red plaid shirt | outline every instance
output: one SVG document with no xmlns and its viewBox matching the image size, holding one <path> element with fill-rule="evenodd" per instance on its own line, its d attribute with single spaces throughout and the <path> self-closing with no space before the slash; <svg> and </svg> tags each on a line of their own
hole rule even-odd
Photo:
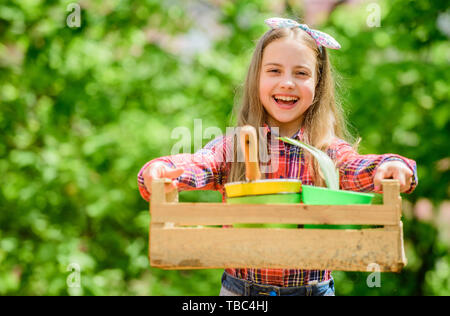
<svg viewBox="0 0 450 316">
<path fill-rule="evenodd" d="M 138 175 L 138 184 L 140 193 L 145 200 L 149 201 L 150 195 L 144 185 L 142 173 L 149 164 L 159 161 L 172 168 L 177 167 L 184 168 L 184 173 L 176 180 L 178 191 L 189 190 L 219 190 L 222 194 L 222 201 L 226 201 L 224 187 L 231 165 L 232 155 L 230 136 L 221 136 L 208 143 L 204 148 L 193 154 L 180 154 L 158 158 L 150 161 L 143 166 Z M 336 138 L 327 150 L 327 154 L 336 161 L 340 174 L 340 189 L 364 192 L 374 192 L 373 180 L 377 167 L 384 162 L 394 160 L 403 161 L 415 174 L 410 188 L 406 193 L 412 192 L 417 184 L 417 174 L 415 161 L 393 154 L 373 155 L 359 155 L 346 141 Z M 237 269 L 226 269 L 226 272 L 236 277 L 262 284 L 267 284 L 284 287 L 296 287 L 308 284 L 313 281 L 323 282 L 331 279 L 331 271 L 327 270 L 281 269 L 264 269 L 241 268 Z M 279 166 L 274 173 L 264 173 L 265 178 L 281 178 L 300 179 L 303 184 L 312 185 L 313 180 L 305 164 L 305 155 L 301 148 L 280 141 L 270 142 L 271 134 L 270 128 L 266 125 L 265 132 L 269 146 L 269 152 L 271 159 L 275 159 Z M 302 140 L 303 132 L 302 128 L 292 138 Z"/>
</svg>

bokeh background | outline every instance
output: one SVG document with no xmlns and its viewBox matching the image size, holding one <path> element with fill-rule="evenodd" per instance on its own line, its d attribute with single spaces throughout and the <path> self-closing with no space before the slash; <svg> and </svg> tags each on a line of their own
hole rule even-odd
<svg viewBox="0 0 450 316">
<path fill-rule="evenodd" d="M 347 113 L 353 135 L 362 137 L 360 153 L 397 153 L 417 161 L 419 184 L 414 193 L 403 197 L 405 245 L 409 264 L 401 274 L 381 274 L 381 287 L 370 288 L 365 284 L 369 273 L 334 272 L 337 295 L 450 295 L 450 155 L 449 151 L 450 13 L 447 1 L 409 0 L 382 1 L 286 0 L 244 1 L 217 0 L 69 1 L 10 0 L 0 2 L 0 272 L 0 295 L 215 295 L 219 294 L 221 270 L 165 271 L 148 267 L 148 205 L 138 194 L 136 175 L 143 164 L 151 159 L 168 154 L 178 139 L 170 138 L 174 128 L 184 126 L 194 133 L 194 119 L 202 119 L 202 129 L 215 125 L 223 130 L 233 123 L 232 110 L 244 78 L 255 42 L 267 29 L 263 19 L 274 16 L 300 18 L 311 26 L 330 33 L 342 44 L 342 50 L 330 53 L 340 82 L 338 91 Z M 210 190 L 180 193 L 180 201 L 220 201 L 219 194 Z M 80 26 L 73 25 L 73 4 L 81 6 Z M 79 267 L 80 287 L 74 286 L 74 265 Z"/>
</svg>

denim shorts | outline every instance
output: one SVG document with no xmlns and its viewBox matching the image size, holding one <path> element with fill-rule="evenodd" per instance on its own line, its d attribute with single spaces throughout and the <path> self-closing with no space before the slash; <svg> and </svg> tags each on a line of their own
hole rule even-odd
<svg viewBox="0 0 450 316">
<path fill-rule="evenodd" d="M 282 287 L 260 284 L 234 277 L 225 272 L 223 273 L 222 280 L 222 287 L 229 291 L 221 291 L 221 293 L 229 293 L 226 295 L 231 295 L 229 292 L 239 296 L 335 296 L 334 282 L 333 278 L 327 281 L 311 285 L 296 287 Z"/>
</svg>

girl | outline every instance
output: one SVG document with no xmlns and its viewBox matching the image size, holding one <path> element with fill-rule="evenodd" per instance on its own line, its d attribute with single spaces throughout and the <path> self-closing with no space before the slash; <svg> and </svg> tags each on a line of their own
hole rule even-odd
<svg viewBox="0 0 450 316">
<path fill-rule="evenodd" d="M 411 193 L 417 185 L 416 162 L 394 154 L 372 155 L 359 155 L 352 146 L 343 139 L 348 137 L 341 107 L 334 99 L 334 86 L 328 54 L 326 48 L 339 49 L 339 44 L 330 36 L 288 19 L 273 18 L 265 21 L 272 28 L 264 34 L 256 45 L 245 82 L 242 102 L 238 116 L 238 126 L 251 125 L 256 128 L 260 140 L 271 155 L 271 165 L 275 160 L 277 168 L 262 174 L 263 178 L 290 178 L 299 179 L 305 184 L 324 185 L 317 163 L 309 155 L 299 148 L 279 141 L 270 141 L 278 129 L 278 135 L 298 139 L 324 151 L 335 161 L 340 173 L 340 188 L 346 190 L 381 193 L 381 180 L 391 178 L 399 180 L 401 192 Z M 206 190 L 220 190 L 225 201 L 224 183 L 245 180 L 244 163 L 237 161 L 233 136 L 226 135 L 216 138 L 194 154 L 180 154 L 154 159 L 143 166 L 138 175 L 139 190 L 144 199 L 149 200 L 152 178 L 169 178 L 174 180 L 166 185 L 166 191 L 199 189 Z M 223 275 L 221 295 L 334 295 L 334 283 L 330 271 L 309 270 L 257 269 L 241 268 L 237 269 L 226 269 Z"/>
</svg>

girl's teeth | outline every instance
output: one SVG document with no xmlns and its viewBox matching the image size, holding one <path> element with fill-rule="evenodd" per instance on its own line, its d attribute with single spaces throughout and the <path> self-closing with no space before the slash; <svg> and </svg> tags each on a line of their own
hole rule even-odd
<svg viewBox="0 0 450 316">
<path fill-rule="evenodd" d="M 297 101 L 298 99 L 299 98 L 292 97 L 278 96 L 280 97 L 275 97 L 275 99 L 285 101 Z"/>
<path fill-rule="evenodd" d="M 298 98 L 292 97 L 275 97 L 274 95 L 274 100 L 279 104 L 291 105 L 295 104 L 298 100 Z"/>
</svg>

